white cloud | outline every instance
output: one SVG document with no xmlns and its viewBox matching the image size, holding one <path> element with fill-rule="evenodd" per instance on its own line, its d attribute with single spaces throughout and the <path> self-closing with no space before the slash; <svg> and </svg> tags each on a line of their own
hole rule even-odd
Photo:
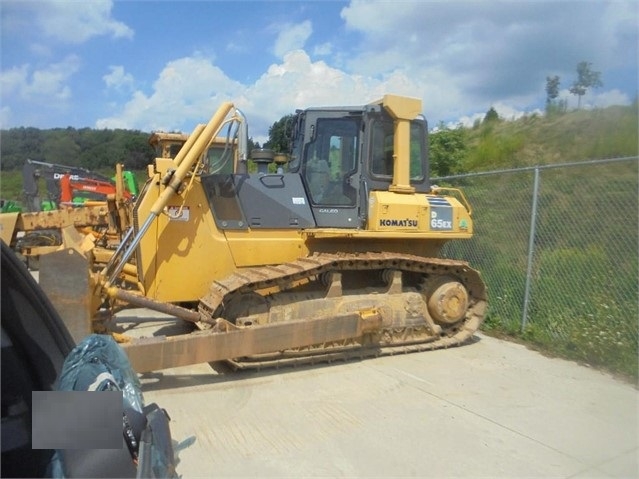
<svg viewBox="0 0 639 479">
<path fill-rule="evenodd" d="M 0 91 L 3 97 L 10 97 L 20 92 L 27 83 L 28 72 L 30 67 L 26 64 L 6 70 L 0 71 Z"/>
<path fill-rule="evenodd" d="M 109 88 L 113 88 L 117 90 L 132 88 L 134 81 L 134 77 L 130 74 L 125 72 L 124 67 L 120 65 L 121 66 L 109 66 L 110 73 L 102 77 L 108 89 Z"/>
<path fill-rule="evenodd" d="M 26 85 L 23 91 L 26 96 L 31 97 L 41 97 L 49 96 L 61 100 L 67 100 L 71 95 L 71 91 L 67 84 L 67 80 L 75 73 L 77 72 L 80 66 L 80 61 L 78 57 L 74 55 L 70 55 L 60 62 L 48 65 L 47 68 L 34 71 L 32 75 L 32 80 L 30 84 Z"/>
<path fill-rule="evenodd" d="M 311 35 L 313 30 L 311 22 L 307 20 L 298 24 L 284 24 L 279 28 L 279 32 L 273 47 L 273 52 L 277 57 L 282 58 L 286 54 L 291 51 L 303 48 L 306 42 Z"/>
<path fill-rule="evenodd" d="M 516 120 L 530 114 L 540 114 L 544 113 L 541 110 L 537 109 L 533 111 L 530 111 L 518 109 L 512 105 L 501 102 L 497 102 L 493 105 L 490 106 L 499 114 L 499 118 L 510 121 L 512 120 Z"/>
<path fill-rule="evenodd" d="M 223 101 L 232 100 L 248 117 L 251 136 L 260 143 L 266 142 L 269 125 L 283 116 L 292 113 L 297 108 L 334 105 L 360 105 L 379 99 L 386 93 L 393 93 L 420 96 L 419 86 L 400 72 L 394 72 L 381 79 L 348 74 L 341 70 L 331 67 L 322 61 L 312 62 L 307 53 L 297 49 L 285 55 L 281 63 L 273 64 L 253 85 L 244 85 L 232 80 L 208 59 L 197 57 L 182 58 L 167 64 L 154 84 L 152 93 L 148 95 L 140 91 L 136 92 L 121 112 L 111 117 L 98 120 L 96 128 L 127 128 L 149 130 L 180 130 L 189 133 L 194 126 L 207 120 Z"/>
<path fill-rule="evenodd" d="M 69 55 L 60 62 L 48 65 L 44 68 L 32 71 L 31 66 L 26 64 L 0 72 L 0 81 L 3 97 L 15 94 L 28 101 L 37 101 L 49 105 L 53 105 L 68 100 L 71 96 L 71 91 L 67 83 L 68 79 L 80 69 L 80 59 L 74 55 Z"/>
<path fill-rule="evenodd" d="M 446 127 L 450 129 L 456 128 L 460 126 L 468 128 L 473 126 L 477 121 L 482 121 L 485 116 L 485 112 L 483 113 L 475 113 L 468 115 L 463 115 L 456 121 L 447 123 Z"/>
<path fill-rule="evenodd" d="M 135 91 L 132 98 L 127 102 L 122 111 L 111 117 L 99 119 L 96 123 L 96 128 L 123 128 L 149 130 L 181 131 L 190 132 L 195 125 L 206 121 L 222 102 L 239 96 L 242 90 L 242 86 L 227 76 L 207 59 L 196 56 L 183 58 L 169 62 L 164 68 L 154 83 L 152 92 L 148 95 L 141 91 Z"/>
<path fill-rule="evenodd" d="M 581 99 L 581 108 L 587 109 L 592 108 L 602 108 L 613 105 L 626 105 L 631 103 L 631 100 L 628 95 L 616 89 L 601 92 L 590 89 Z M 578 97 L 572 94 L 566 89 L 560 92 L 559 98 L 567 102 L 568 108 L 577 108 L 578 104 Z"/>
<path fill-rule="evenodd" d="M 472 114 L 462 116 L 456 121 L 452 121 L 445 124 L 446 128 L 455 128 L 461 126 L 468 128 L 473 127 L 477 121 L 483 121 L 489 109 L 492 108 L 496 111 L 500 119 L 508 121 L 516 120 L 525 116 L 533 114 L 542 115 L 543 113 L 540 109 L 535 109 L 530 111 L 524 110 L 520 110 L 508 104 L 498 102 L 489 107 L 483 112 L 476 112 Z"/>
<path fill-rule="evenodd" d="M 122 22 L 115 20 L 111 14 L 113 6 L 113 0 L 72 1 L 50 0 L 28 1 L 18 1 L 4 0 L 3 5 L 3 21 L 2 26 L 13 32 L 28 25 L 32 29 L 34 22 L 38 33 L 43 34 L 46 38 L 69 44 L 80 44 L 93 37 L 105 35 L 115 38 L 132 38 L 134 34 L 133 30 Z"/>
<path fill-rule="evenodd" d="M 616 89 L 606 91 L 599 93 L 595 92 L 586 96 L 586 104 L 590 104 L 594 107 L 605 107 L 615 105 L 626 105 L 631 103 L 632 99 L 626 94 Z"/>
<path fill-rule="evenodd" d="M 111 18 L 111 10 L 114 3 L 110 0 L 94 0 L 89 2 L 69 2 L 53 1 L 44 9 L 39 17 L 40 23 L 46 33 L 50 36 L 69 43 L 81 43 L 95 36 L 106 35 L 116 38 L 132 38 L 134 34 L 133 30 L 125 24 Z"/>
<path fill-rule="evenodd" d="M 268 127 L 282 116 L 293 113 L 295 109 L 313 106 L 347 105 L 362 105 L 380 99 L 386 92 L 421 97 L 422 93 L 420 85 L 399 72 L 393 72 L 380 79 L 359 75 L 354 75 L 330 66 L 323 61 L 312 62 L 307 53 L 302 50 L 296 50 L 285 55 L 281 63 L 272 64 L 264 74 L 254 84 L 247 87 L 245 95 L 247 105 L 245 109 L 250 121 L 252 134 L 257 141 L 263 143 L 267 138 Z"/>
</svg>

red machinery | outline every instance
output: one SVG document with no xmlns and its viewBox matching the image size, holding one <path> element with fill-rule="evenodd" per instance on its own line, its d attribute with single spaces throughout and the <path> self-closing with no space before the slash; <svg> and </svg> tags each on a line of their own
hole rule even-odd
<svg viewBox="0 0 639 479">
<path fill-rule="evenodd" d="M 64 173 L 60 179 L 60 204 L 69 204 L 73 202 L 74 192 L 81 191 L 104 196 L 115 195 L 116 191 L 116 187 L 113 182 L 100 180 L 89 178 L 85 178 L 76 176 L 75 178 L 69 173 Z M 125 199 L 132 199 L 132 194 L 128 191 L 124 190 L 123 194 Z"/>
</svg>

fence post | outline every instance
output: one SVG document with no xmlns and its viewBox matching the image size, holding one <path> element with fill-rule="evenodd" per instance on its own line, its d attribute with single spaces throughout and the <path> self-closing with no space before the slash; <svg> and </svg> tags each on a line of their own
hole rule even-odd
<svg viewBox="0 0 639 479">
<path fill-rule="evenodd" d="M 534 167 L 534 179 L 532 201 L 532 207 L 530 225 L 527 265 L 524 301 L 521 325 L 521 332 L 523 333 L 527 323 L 531 284 L 534 250 L 534 244 L 536 232 L 537 214 L 538 198 L 540 177 L 539 176 L 539 167 Z"/>
</svg>

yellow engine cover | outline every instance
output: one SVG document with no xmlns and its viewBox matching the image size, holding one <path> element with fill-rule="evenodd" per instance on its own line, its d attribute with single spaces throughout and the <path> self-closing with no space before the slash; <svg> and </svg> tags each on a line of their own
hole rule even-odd
<svg viewBox="0 0 639 479">
<path fill-rule="evenodd" d="M 432 233 L 434 237 L 442 236 L 472 234 L 472 220 L 466 208 L 454 197 L 419 193 L 409 194 L 386 191 L 373 191 L 369 197 L 369 216 L 367 230 L 372 231 L 388 231 L 426 233 Z"/>
</svg>

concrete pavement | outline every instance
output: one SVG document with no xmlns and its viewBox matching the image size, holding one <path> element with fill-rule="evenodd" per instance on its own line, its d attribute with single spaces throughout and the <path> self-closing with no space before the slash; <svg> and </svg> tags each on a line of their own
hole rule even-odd
<svg viewBox="0 0 639 479">
<path fill-rule="evenodd" d="M 142 380 L 146 402 L 156 402 L 169 411 L 174 438 L 179 441 L 195 438 L 193 443 L 180 452 L 178 471 L 185 479 L 199 477 L 395 477 L 587 478 L 592 477 L 639 478 L 638 390 L 601 372 L 563 360 L 549 358 L 516 344 L 481 335 L 475 343 L 459 348 L 320 366 L 252 372 L 220 372 L 207 363 L 143 375 Z"/>
</svg>

